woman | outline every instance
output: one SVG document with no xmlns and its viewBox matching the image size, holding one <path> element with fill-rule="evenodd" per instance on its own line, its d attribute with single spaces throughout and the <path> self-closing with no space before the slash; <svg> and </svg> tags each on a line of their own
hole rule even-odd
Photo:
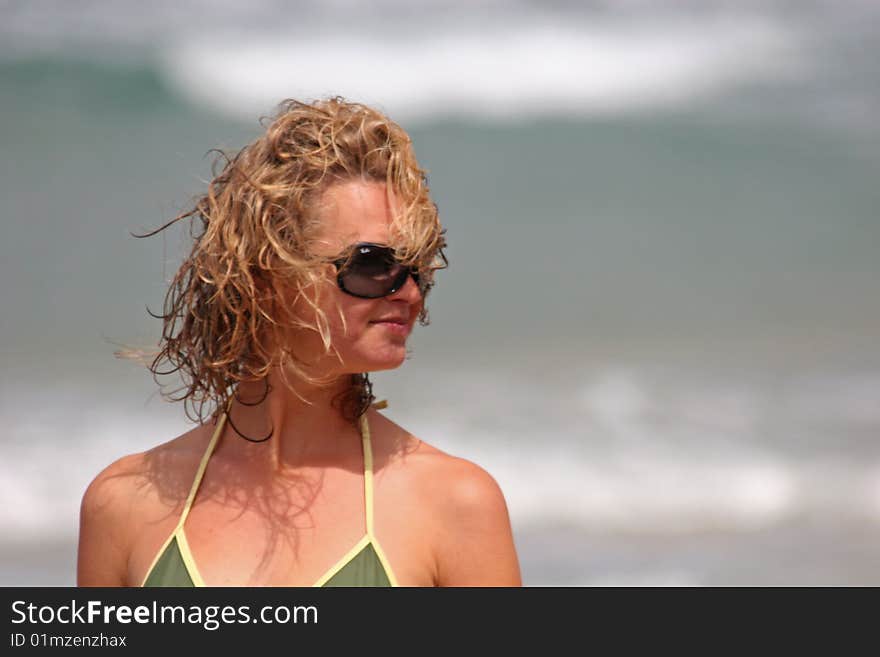
<svg viewBox="0 0 880 657">
<path fill-rule="evenodd" d="M 165 226 L 187 216 L 199 220 L 202 228 L 166 296 L 161 351 L 150 366 L 155 376 L 178 372 L 184 382 L 177 397 L 195 420 L 213 419 L 145 453 L 129 455 L 108 466 L 89 486 L 82 501 L 78 569 L 80 586 L 277 586 L 324 585 L 359 586 L 519 586 L 521 579 L 504 497 L 492 477 L 475 464 L 439 451 L 380 414 L 366 373 L 400 367 L 406 356 L 406 340 L 417 318 L 427 324 L 425 297 L 433 283 L 434 271 L 445 264 L 443 232 L 406 132 L 375 110 L 336 98 L 311 104 L 287 101 L 264 134 L 226 163 L 193 208 Z"/>
</svg>

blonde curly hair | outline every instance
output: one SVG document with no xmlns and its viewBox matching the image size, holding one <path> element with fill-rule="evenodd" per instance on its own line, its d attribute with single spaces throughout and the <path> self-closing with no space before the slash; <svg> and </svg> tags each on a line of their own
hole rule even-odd
<svg viewBox="0 0 880 657">
<path fill-rule="evenodd" d="M 207 191 L 192 207 L 156 230 L 136 237 L 152 236 L 186 217 L 201 230 L 191 230 L 194 245 L 169 285 L 162 314 L 149 313 L 164 322 L 159 349 L 148 366 L 166 399 L 184 402 L 187 417 L 199 422 L 225 408 L 239 381 L 267 381 L 269 370 L 276 367 L 314 385 L 330 383 L 310 376 L 284 336 L 290 328 L 304 328 L 320 333 L 326 354 L 335 351 L 330 341 L 329 324 L 313 293 L 326 273 L 327 258 L 311 253 L 319 223 L 314 210 L 321 194 L 331 185 L 353 179 L 383 181 L 399 202 L 390 228 L 397 257 L 406 264 L 417 267 L 423 297 L 433 285 L 434 271 L 446 265 L 444 231 L 440 226 L 436 204 L 431 201 L 425 171 L 418 166 L 409 136 L 401 127 L 373 108 L 337 97 L 308 103 L 286 99 L 261 136 L 231 157 L 219 153 Z M 353 374 L 350 388 L 337 401 L 344 416 L 355 422 L 374 401 L 367 373 Z M 289 316 L 291 290 L 315 311 L 311 318 Z M 177 373 L 184 382 L 169 392 L 164 389 L 158 377 Z M 418 322 L 428 325 L 427 308 L 423 306 Z"/>
</svg>

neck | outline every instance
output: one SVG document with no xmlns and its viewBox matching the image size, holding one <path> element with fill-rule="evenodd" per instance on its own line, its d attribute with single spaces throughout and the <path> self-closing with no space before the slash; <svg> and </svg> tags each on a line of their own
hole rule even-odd
<svg viewBox="0 0 880 657">
<path fill-rule="evenodd" d="M 286 382 L 279 371 L 272 371 L 268 378 L 269 390 L 267 395 L 265 382 L 243 382 L 239 384 L 230 409 L 230 416 L 236 428 L 249 438 L 259 439 L 271 434 L 271 438 L 261 443 L 249 442 L 230 429 L 226 435 L 248 459 L 263 461 L 275 468 L 328 465 L 338 464 L 353 454 L 360 454 L 360 429 L 342 416 L 339 405 L 333 401 L 351 387 L 351 375 L 343 375 L 327 386 L 314 386 L 288 377 Z"/>
</svg>

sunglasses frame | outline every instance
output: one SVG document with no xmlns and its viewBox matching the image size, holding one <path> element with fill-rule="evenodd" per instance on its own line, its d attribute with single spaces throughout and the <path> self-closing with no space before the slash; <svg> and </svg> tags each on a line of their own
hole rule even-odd
<svg viewBox="0 0 880 657">
<path fill-rule="evenodd" d="M 384 293 L 377 296 L 357 294 L 346 288 L 344 280 L 346 273 L 346 267 L 356 256 L 358 250 L 365 247 L 382 251 L 396 261 L 393 248 L 387 245 L 369 242 L 360 242 L 350 246 L 345 251 L 349 254 L 332 261 L 337 270 L 337 285 L 345 293 L 358 298 L 373 299 L 382 298 L 393 294 L 402 288 L 406 283 L 407 279 L 411 276 L 424 294 L 420 282 L 418 271 L 407 265 L 401 265 L 402 268 L 391 289 Z"/>
</svg>

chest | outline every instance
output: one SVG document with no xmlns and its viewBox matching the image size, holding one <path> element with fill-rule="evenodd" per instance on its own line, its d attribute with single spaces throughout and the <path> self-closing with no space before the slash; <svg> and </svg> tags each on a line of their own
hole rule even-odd
<svg viewBox="0 0 880 657">
<path fill-rule="evenodd" d="M 181 527 L 178 514 L 165 509 L 162 521 L 147 525 L 132 552 L 130 562 L 130 581 L 141 583 L 160 561 L 179 558 L 195 583 L 216 586 L 309 586 L 344 581 L 352 574 L 383 579 L 385 572 L 393 583 L 408 586 L 431 586 L 435 577 L 429 532 L 424 531 L 421 510 L 394 479 L 373 476 L 369 490 L 361 473 L 335 472 L 289 479 L 262 486 L 247 485 L 233 486 L 217 477 L 212 479 L 209 472 Z"/>
</svg>

